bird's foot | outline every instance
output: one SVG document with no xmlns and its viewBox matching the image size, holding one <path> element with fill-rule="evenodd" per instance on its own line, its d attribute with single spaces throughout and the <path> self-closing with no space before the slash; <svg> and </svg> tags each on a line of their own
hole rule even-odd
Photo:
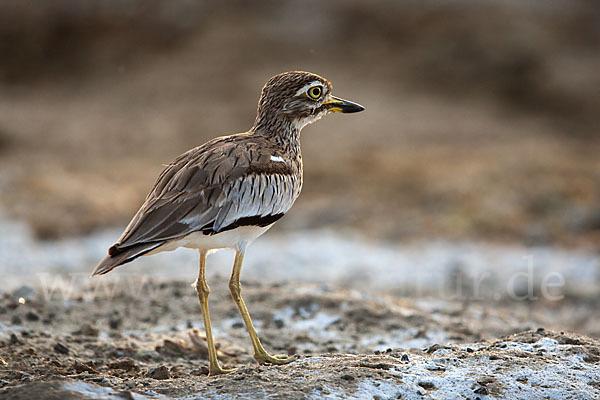
<svg viewBox="0 0 600 400">
<path fill-rule="evenodd" d="M 254 357 L 257 362 L 262 365 L 267 364 L 272 364 L 281 365 L 290 363 L 297 360 L 298 358 L 296 355 L 288 357 L 278 357 L 272 356 L 265 352 L 261 352 L 259 353 L 255 353 Z"/>
<path fill-rule="evenodd" d="M 235 369 L 223 369 L 217 362 L 214 366 L 213 364 L 209 365 L 209 376 L 221 375 L 231 373 L 237 370 Z"/>
</svg>

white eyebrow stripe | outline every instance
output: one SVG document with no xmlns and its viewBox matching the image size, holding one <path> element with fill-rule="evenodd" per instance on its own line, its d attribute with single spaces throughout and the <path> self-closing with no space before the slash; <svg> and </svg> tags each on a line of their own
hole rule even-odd
<svg viewBox="0 0 600 400">
<path fill-rule="evenodd" d="M 297 96 L 305 92 L 310 88 L 318 85 L 323 86 L 323 84 L 322 82 L 317 80 L 310 83 L 301 88 L 296 92 L 296 96 Z M 325 88 L 324 91 L 326 91 Z"/>
<path fill-rule="evenodd" d="M 275 156 L 271 155 L 270 157 L 271 161 L 278 162 L 285 162 L 283 158 L 279 156 Z"/>
</svg>

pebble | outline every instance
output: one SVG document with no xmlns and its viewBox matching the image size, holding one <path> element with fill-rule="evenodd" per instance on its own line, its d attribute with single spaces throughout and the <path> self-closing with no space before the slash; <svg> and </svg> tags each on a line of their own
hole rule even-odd
<svg viewBox="0 0 600 400">
<path fill-rule="evenodd" d="M 489 393 L 488 389 L 485 387 L 484 386 L 477 388 L 474 392 L 474 393 L 482 395 L 488 395 Z"/>
<path fill-rule="evenodd" d="M 401 358 L 401 361 L 404 362 L 409 362 L 409 358 L 408 354 L 403 354 Z"/>
<path fill-rule="evenodd" d="M 29 381 L 33 380 L 33 376 L 29 374 L 24 374 L 21 376 L 21 380 L 24 381 Z"/>
<path fill-rule="evenodd" d="M 83 324 L 79 330 L 73 332 L 74 335 L 80 335 L 93 337 L 97 337 L 99 334 L 99 330 L 91 325 L 86 323 L 87 324 Z"/>
<path fill-rule="evenodd" d="M 205 366 L 202 366 L 198 368 L 191 371 L 190 373 L 193 375 L 199 376 L 202 375 L 208 375 L 209 373 L 209 368 Z"/>
<path fill-rule="evenodd" d="M 17 344 L 21 343 L 16 334 L 12 333 L 11 332 L 10 339 L 11 344 Z"/>
<path fill-rule="evenodd" d="M 148 371 L 147 376 L 154 379 L 160 380 L 169 379 L 170 377 L 170 373 L 167 367 L 163 365 L 156 368 L 153 368 Z"/>
<path fill-rule="evenodd" d="M 110 329 L 116 330 L 117 329 L 121 326 L 122 320 L 122 319 L 118 317 L 114 317 L 109 319 L 109 325 Z"/>
<path fill-rule="evenodd" d="M 70 350 L 68 347 L 63 344 L 59 342 L 57 342 L 54 346 L 54 350 L 59 353 L 64 354 L 69 354 Z"/>
<path fill-rule="evenodd" d="M 431 390 L 435 389 L 435 385 L 431 382 L 427 381 L 422 381 L 417 383 L 419 384 L 418 385 L 422 387 L 422 388 L 427 390 Z"/>
<path fill-rule="evenodd" d="M 127 371 L 133 370 L 137 370 L 139 368 L 136 363 L 132 358 L 123 358 L 107 364 L 108 367 L 112 369 L 119 369 Z"/>
<path fill-rule="evenodd" d="M 29 321 L 37 321 L 41 318 L 36 313 L 32 311 L 28 311 L 26 314 L 25 318 Z"/>
<path fill-rule="evenodd" d="M 94 369 L 87 365 L 82 363 L 79 361 L 75 361 L 72 366 L 77 373 L 88 372 L 88 373 L 97 374 L 98 372 Z"/>
</svg>

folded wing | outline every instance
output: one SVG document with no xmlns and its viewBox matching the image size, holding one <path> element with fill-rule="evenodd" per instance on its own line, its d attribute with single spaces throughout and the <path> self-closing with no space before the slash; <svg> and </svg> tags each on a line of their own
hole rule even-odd
<svg viewBox="0 0 600 400">
<path fill-rule="evenodd" d="M 177 239 L 199 230 L 208 235 L 216 234 L 242 225 L 254 225 L 265 226 L 276 221 L 288 211 L 299 194 L 301 186 L 300 173 L 294 163 L 273 161 L 270 143 L 247 135 L 235 135 L 214 140 L 183 154 L 166 167 L 159 177 L 144 203 L 132 220 L 119 240 L 109 249 L 109 253 L 95 269 L 93 275 L 105 273 L 118 266 L 128 262 L 159 247 L 170 240 Z"/>
</svg>

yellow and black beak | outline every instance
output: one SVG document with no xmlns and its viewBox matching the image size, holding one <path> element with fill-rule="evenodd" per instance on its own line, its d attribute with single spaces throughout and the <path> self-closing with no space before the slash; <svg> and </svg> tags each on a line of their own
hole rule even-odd
<svg viewBox="0 0 600 400">
<path fill-rule="evenodd" d="M 365 108 L 359 104 L 351 102 L 346 100 L 331 96 L 331 99 L 323 103 L 323 105 L 327 106 L 330 111 L 334 112 L 349 113 L 353 113 L 363 111 Z"/>
</svg>

